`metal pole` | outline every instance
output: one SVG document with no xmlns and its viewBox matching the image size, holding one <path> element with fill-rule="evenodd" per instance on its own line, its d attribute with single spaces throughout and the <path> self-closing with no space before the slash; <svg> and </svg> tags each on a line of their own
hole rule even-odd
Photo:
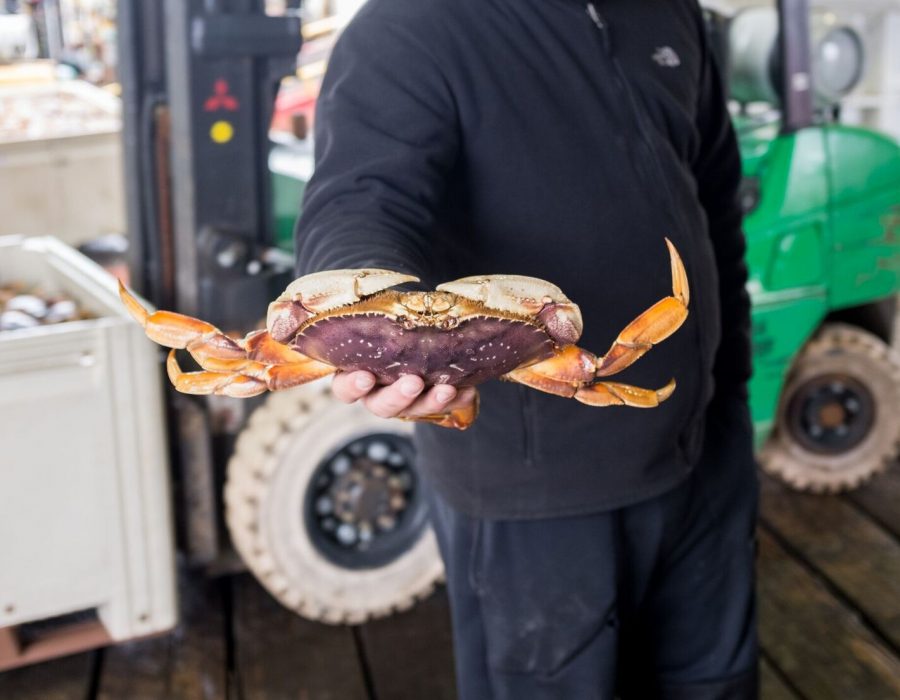
<svg viewBox="0 0 900 700">
<path fill-rule="evenodd" d="M 809 17 L 809 0 L 778 0 L 778 5 L 782 72 L 780 76 L 783 88 L 783 131 L 792 132 L 811 125 L 813 121 L 812 81 L 811 68 Z"/>
<path fill-rule="evenodd" d="M 58 0 L 46 0 L 43 4 L 44 22 L 45 22 L 48 57 L 54 60 L 60 60 L 63 49 L 63 37 Z"/>
</svg>

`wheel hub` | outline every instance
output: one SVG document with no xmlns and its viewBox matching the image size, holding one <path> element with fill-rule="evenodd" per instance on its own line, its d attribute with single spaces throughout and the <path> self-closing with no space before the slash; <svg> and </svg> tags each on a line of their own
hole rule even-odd
<svg viewBox="0 0 900 700">
<path fill-rule="evenodd" d="M 371 531 L 376 525 L 385 530 L 389 529 L 406 507 L 406 499 L 403 486 L 403 480 L 384 466 L 365 457 L 353 461 L 350 470 L 336 479 L 325 496 L 334 502 L 334 515 L 342 521 Z"/>
<path fill-rule="evenodd" d="M 427 522 L 427 515 L 417 487 L 412 446 L 408 437 L 388 434 L 374 434 L 355 439 L 345 445 L 321 462 L 311 480 L 305 501 L 304 514 L 313 543 L 329 560 L 349 568 L 364 568 L 381 565 L 403 552 L 423 531 Z"/>
<path fill-rule="evenodd" d="M 830 429 L 838 429 L 847 419 L 848 413 L 840 403 L 835 400 L 822 406 L 819 410 L 819 414 L 818 419 L 821 425 Z"/>
<path fill-rule="evenodd" d="M 857 446 L 866 438 L 875 422 L 875 401 L 869 389 L 859 381 L 847 375 L 831 374 L 814 378 L 797 388 L 787 407 L 787 426 L 796 441 L 813 452 L 831 455 L 843 453 Z"/>
</svg>

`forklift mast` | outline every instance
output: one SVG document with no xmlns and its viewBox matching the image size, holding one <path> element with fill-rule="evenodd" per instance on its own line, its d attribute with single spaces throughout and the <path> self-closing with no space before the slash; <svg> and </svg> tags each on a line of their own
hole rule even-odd
<svg viewBox="0 0 900 700">
<path fill-rule="evenodd" d="M 241 334 L 259 324 L 268 302 L 288 283 L 292 273 L 290 261 L 274 252 L 268 132 L 280 79 L 294 71 L 302 40 L 299 16 L 266 16 L 264 0 L 118 0 L 118 28 L 122 92 L 127 218 L 133 284 L 152 304 L 207 320 L 224 330 Z M 181 486 L 186 522 L 179 523 L 182 542 L 192 560 L 210 562 L 218 555 L 218 478 L 222 454 L 216 456 L 209 403 L 169 392 L 169 429 L 176 447 L 176 482 Z"/>
<path fill-rule="evenodd" d="M 779 52 L 781 67 L 779 78 L 783 105 L 783 131 L 792 132 L 813 124 L 813 93 L 810 48 L 809 0 L 778 0 L 779 29 L 780 33 Z"/>
<path fill-rule="evenodd" d="M 135 286 L 153 303 L 172 307 L 230 329 L 248 328 L 258 322 L 260 303 L 268 302 L 271 277 L 282 271 L 266 263 L 273 240 L 268 131 L 280 78 L 293 72 L 301 41 L 299 17 L 266 17 L 262 0 L 119 0 L 119 19 L 129 233 L 132 243 Z"/>
</svg>

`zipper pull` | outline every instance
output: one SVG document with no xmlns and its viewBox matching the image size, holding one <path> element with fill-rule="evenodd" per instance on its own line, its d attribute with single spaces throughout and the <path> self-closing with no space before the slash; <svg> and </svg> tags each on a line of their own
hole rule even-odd
<svg viewBox="0 0 900 700">
<path fill-rule="evenodd" d="M 586 6 L 586 12 L 595 26 L 600 31 L 603 47 L 608 56 L 611 52 L 611 46 L 609 38 L 608 25 L 598 11 L 593 2 L 588 2 Z"/>
</svg>

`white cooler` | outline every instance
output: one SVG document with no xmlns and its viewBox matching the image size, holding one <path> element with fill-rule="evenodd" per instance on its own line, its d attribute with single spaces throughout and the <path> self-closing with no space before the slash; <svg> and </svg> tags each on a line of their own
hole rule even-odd
<svg viewBox="0 0 900 700">
<path fill-rule="evenodd" d="M 69 296 L 98 318 L 0 333 L 0 670 L 97 645 L 154 634 L 171 628 L 176 622 L 174 556 L 160 369 L 156 348 L 122 307 L 113 278 L 98 266 L 55 238 L 0 237 L 0 283 L 19 281 Z"/>
</svg>

